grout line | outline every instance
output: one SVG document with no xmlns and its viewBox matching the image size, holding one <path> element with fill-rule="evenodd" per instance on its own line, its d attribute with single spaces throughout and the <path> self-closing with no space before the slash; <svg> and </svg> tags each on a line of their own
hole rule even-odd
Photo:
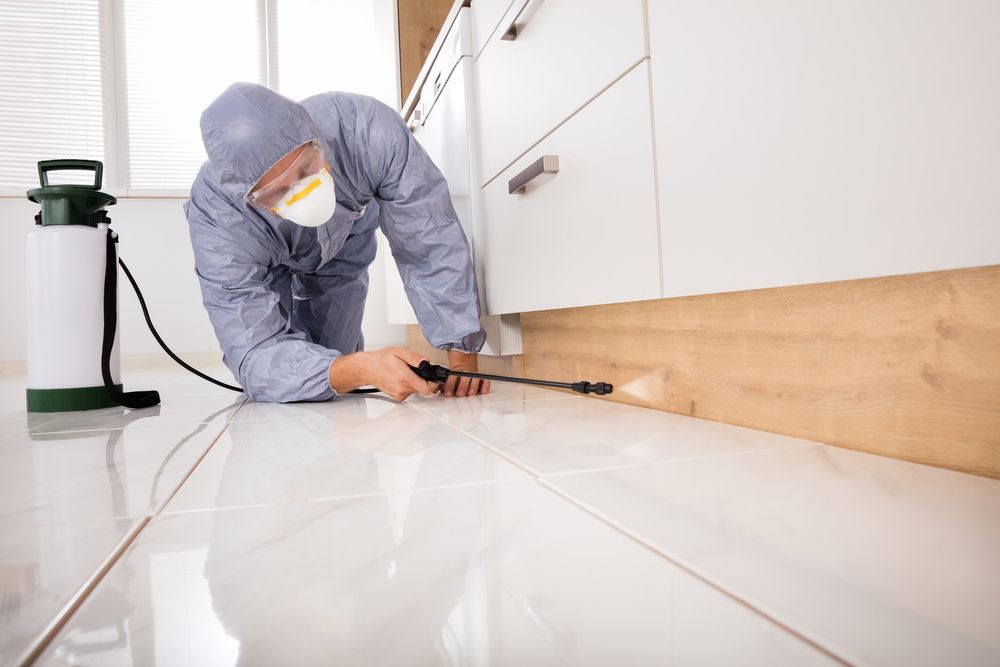
<svg viewBox="0 0 1000 667">
<path fill-rule="evenodd" d="M 70 433 L 78 433 L 117 430 L 122 430 L 127 427 L 135 430 L 143 429 L 158 428 L 178 426 L 196 426 L 202 424 L 209 424 L 212 422 L 190 421 L 170 421 L 157 424 L 142 424 L 138 420 L 159 416 L 157 415 L 151 415 L 148 417 L 137 418 L 136 421 L 123 424 L 116 426 L 108 426 L 89 428 L 76 428 L 63 430 L 45 431 L 34 430 L 45 426 L 39 426 L 29 431 L 27 435 L 60 435 Z M 225 423 L 229 423 L 228 419 Z"/>
<path fill-rule="evenodd" d="M 230 426 L 234 417 L 247 403 L 249 399 L 245 399 L 240 405 L 225 422 L 223 427 L 206 448 L 175 487 L 154 510 L 152 516 L 154 517 L 162 514 L 166 506 L 179 491 L 183 484 L 189 479 L 196 469 L 207 456 Z"/>
<path fill-rule="evenodd" d="M 580 502 L 566 492 L 554 486 L 546 479 L 540 478 L 536 480 L 539 484 L 577 507 L 657 556 L 677 567 L 699 581 L 721 593 L 741 606 L 770 622 L 780 629 L 788 633 L 830 658 L 841 664 L 850 665 L 851 663 L 820 643 L 788 625 L 771 614 L 714 581 L 684 562 L 677 559 L 631 532 L 591 507 Z"/>
<path fill-rule="evenodd" d="M 47 647 L 89 595 L 123 554 L 131 545 L 145 526 L 150 522 L 149 515 L 141 517 L 138 521 L 117 544 L 115 548 L 101 563 L 98 568 L 84 583 L 28 647 L 17 662 L 23 666 L 31 665 Z"/>
<path fill-rule="evenodd" d="M 434 414 L 412 406 L 409 407 L 420 411 L 434 419 L 440 423 L 456 431 L 465 437 L 475 442 L 520 469 L 530 474 L 533 478 L 538 479 L 540 473 L 525 465 L 513 458 L 509 455 L 477 437 L 444 420 L 440 417 Z"/>
<path fill-rule="evenodd" d="M 508 477 L 498 479 L 448 483 L 417 487 L 412 487 L 386 491 L 384 490 L 334 496 L 322 496 L 313 498 L 293 499 L 236 505 L 195 508 L 171 511 L 162 516 L 172 517 L 184 515 L 236 511 L 296 505 L 302 505 L 330 503 L 341 503 L 374 498 L 380 498 L 400 494 L 413 495 L 427 492 L 444 491 L 474 487 L 494 486 L 504 484 L 536 482 L 535 477 Z"/>
<path fill-rule="evenodd" d="M 113 551 L 101 563 L 98 568 L 84 583 L 29 646 L 17 663 L 24 667 L 33 664 L 50 644 L 74 614 L 82 605 L 97 586 L 130 547 L 153 518 L 160 515 L 167 502 L 174 496 L 229 427 L 231 417 L 225 423 L 223 428 L 215 437 L 199 458 L 194 463 L 188 472 L 164 501 L 150 513 L 144 514 L 119 542 Z M 232 416 L 239 412 L 246 404 L 247 399 L 243 400 Z"/>
<path fill-rule="evenodd" d="M 825 444 L 817 441 L 806 441 L 796 444 L 749 451 L 720 453 L 716 454 L 630 463 L 611 466 L 552 472 L 548 473 L 536 470 L 522 463 L 506 453 L 478 437 L 446 421 L 437 415 L 425 409 L 404 402 L 404 404 L 429 416 L 441 423 L 457 431 L 468 439 L 472 440 L 509 462 L 527 472 L 537 479 L 567 476 L 626 469 L 700 460 L 708 460 L 733 456 L 742 456 L 760 453 L 820 446 Z"/>
<path fill-rule="evenodd" d="M 765 619 L 832 659 L 842 664 L 851 664 L 819 643 L 787 625 L 770 614 L 762 610 L 696 571 L 689 566 L 668 555 L 654 546 L 628 531 L 608 518 L 551 484 L 548 479 L 482 440 L 468 433 L 432 414 L 426 413 L 443 424 L 459 432 L 532 475 L 535 482 L 597 519 L 625 537 L 670 563 L 744 607 Z M 815 446 L 820 443 L 805 445 L 798 445 L 767 450 L 758 450 L 764 452 Z M 756 451 L 727 454 L 697 458 L 708 459 L 728 456 L 760 453 Z M 657 464 L 656 462 L 625 466 L 634 467 Z M 596 472 L 594 469 L 580 472 Z M 673 461 L 662 461 L 661 463 L 669 463 Z"/>
<path fill-rule="evenodd" d="M 730 457 L 738 457 L 773 452 L 822 446 L 820 442 L 806 442 L 804 443 L 746 451 L 725 452 L 700 456 L 691 456 L 653 461 L 638 462 L 595 468 L 562 471 L 539 474 L 540 478 L 558 478 L 591 473 L 615 471 L 643 467 L 660 466 L 682 462 L 705 461 Z"/>
<path fill-rule="evenodd" d="M 187 426 L 191 427 L 203 425 L 207 426 L 212 422 L 169 422 L 158 424 L 138 424 L 137 421 L 116 426 L 53 431 L 41 431 L 43 432 L 30 431 L 27 435 L 34 436 L 57 436 L 81 433 L 93 433 L 113 431 L 122 431 L 128 428 L 131 432 L 135 432 L 152 428 L 167 428 L 176 426 L 179 427 Z"/>
</svg>

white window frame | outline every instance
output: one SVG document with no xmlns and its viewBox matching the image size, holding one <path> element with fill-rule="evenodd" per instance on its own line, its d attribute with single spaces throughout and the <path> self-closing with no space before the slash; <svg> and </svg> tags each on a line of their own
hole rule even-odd
<svg viewBox="0 0 1000 667">
<path fill-rule="evenodd" d="M 130 199 L 188 199 L 190 189 L 178 188 L 166 188 L 158 189 L 136 188 L 126 185 L 129 159 L 128 142 L 128 132 L 124 62 L 121 54 L 123 49 L 123 36 L 120 31 L 123 23 L 123 7 L 126 0 L 100 0 L 100 16 L 102 52 L 104 56 L 101 63 L 105 94 L 104 115 L 106 165 L 105 170 L 106 191 L 119 198 Z M 277 84 L 276 74 L 278 54 L 271 52 L 268 36 L 273 33 L 275 17 L 274 0 L 257 0 L 258 11 L 264 19 L 265 27 L 260 36 L 260 51 L 267 79 L 264 84 L 270 86 Z"/>
<path fill-rule="evenodd" d="M 120 199 L 188 199 L 190 190 L 176 188 L 154 189 L 132 188 L 125 184 L 125 176 L 128 172 L 128 139 L 123 60 L 120 56 L 123 44 L 119 38 L 124 0 L 99 0 L 99 13 L 103 99 L 103 120 L 105 155 L 102 190 Z M 265 61 L 262 65 L 266 78 L 264 84 L 273 89 L 278 89 L 278 52 L 273 48 L 276 29 L 276 0 L 256 0 L 260 15 L 264 17 L 265 28 L 261 33 L 260 52 Z M 0 186 L 0 199 L 24 199 L 27 189 L 10 186 Z M 399 69 L 398 46 L 398 17 L 396 3 L 392 1 L 394 40 L 396 51 L 396 87 L 398 91 Z"/>
</svg>

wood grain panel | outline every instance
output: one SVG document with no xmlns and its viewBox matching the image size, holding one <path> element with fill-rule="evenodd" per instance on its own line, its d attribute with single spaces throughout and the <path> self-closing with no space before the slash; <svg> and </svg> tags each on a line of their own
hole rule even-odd
<svg viewBox="0 0 1000 667">
<path fill-rule="evenodd" d="M 401 93 L 401 99 L 406 99 L 427 56 L 455 0 L 397 0 Z"/>
<path fill-rule="evenodd" d="M 615 393 L 607 399 L 817 440 L 839 446 L 992 477 L 1000 477 L 1000 266 L 522 314 L 525 372 L 527 376 L 561 380 L 603 380 L 615 383 Z"/>
</svg>

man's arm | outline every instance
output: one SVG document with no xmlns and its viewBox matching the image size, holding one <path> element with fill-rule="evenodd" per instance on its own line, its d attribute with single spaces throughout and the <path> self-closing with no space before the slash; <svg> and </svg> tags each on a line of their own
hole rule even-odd
<svg viewBox="0 0 1000 667">
<path fill-rule="evenodd" d="M 290 325 L 290 278 L 268 270 L 270 259 L 260 244 L 231 232 L 250 223 L 224 199 L 206 187 L 200 187 L 185 206 L 203 300 L 223 352 L 225 362 L 251 399 L 260 401 L 283 402 L 306 400 L 321 401 L 335 397 L 337 393 L 329 384 L 329 368 L 341 352 L 308 342 L 304 333 L 293 330 Z"/>
<path fill-rule="evenodd" d="M 373 108 L 368 150 L 371 170 L 379 179 L 374 185 L 380 206 L 380 225 L 388 240 L 410 302 L 426 336 L 433 346 L 449 351 L 449 366 L 460 370 L 473 371 L 478 369 L 477 354 L 485 342 L 485 333 L 480 325 L 479 295 L 469 245 L 453 207 L 446 180 L 394 110 L 377 102 Z M 448 395 L 471 395 L 489 392 L 489 383 L 452 377 L 441 389 Z"/>
</svg>

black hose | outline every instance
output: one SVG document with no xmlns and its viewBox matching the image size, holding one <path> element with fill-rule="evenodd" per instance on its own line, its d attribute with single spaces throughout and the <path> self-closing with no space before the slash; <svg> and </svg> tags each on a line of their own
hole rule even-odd
<svg viewBox="0 0 1000 667">
<path fill-rule="evenodd" d="M 197 370 L 178 357 L 166 344 L 160 336 L 152 322 L 145 300 L 136 281 L 124 262 L 119 258 L 119 263 L 135 292 L 148 327 L 160 347 L 178 364 L 190 372 L 205 380 L 223 388 L 241 393 L 245 391 L 242 387 L 231 385 L 215 379 Z M 354 389 L 349 393 L 363 394 L 380 392 L 378 388 L 366 388 L 362 389 Z"/>
<path fill-rule="evenodd" d="M 145 300 L 138 285 L 133 276 L 123 261 L 119 257 L 119 263 L 132 286 L 136 294 L 146 322 L 152 334 L 162 349 L 177 363 L 187 370 L 207 381 L 227 389 L 237 392 L 242 393 L 243 389 L 237 386 L 227 384 L 208 376 L 189 365 L 177 356 L 166 344 L 161 338 L 151 320 Z"/>
</svg>

